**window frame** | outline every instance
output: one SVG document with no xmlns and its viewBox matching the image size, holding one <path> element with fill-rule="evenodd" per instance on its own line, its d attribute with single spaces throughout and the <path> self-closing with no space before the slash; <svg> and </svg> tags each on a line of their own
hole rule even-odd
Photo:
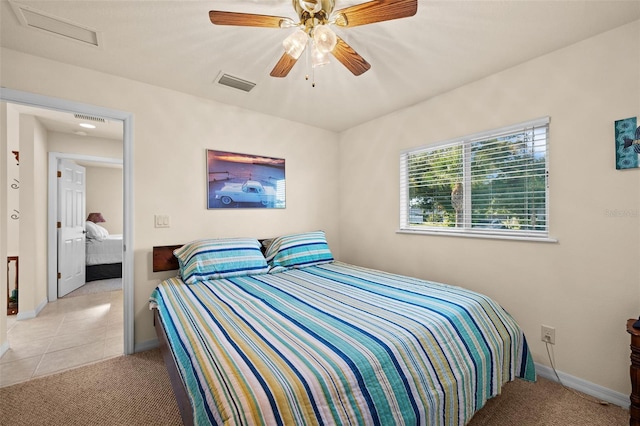
<svg viewBox="0 0 640 426">
<path fill-rule="evenodd" d="M 549 236 L 550 223 L 549 218 L 550 205 L 549 162 L 550 117 L 542 117 L 537 119 L 472 134 L 440 142 L 402 150 L 399 157 L 400 161 L 400 220 L 398 233 L 457 236 L 481 238 L 492 238 L 518 240 L 550 242 L 558 242 Z M 411 212 L 409 193 L 410 189 L 409 180 L 408 159 L 410 155 L 426 152 L 430 152 L 449 147 L 462 146 L 462 182 L 464 188 L 471 188 L 471 149 L 473 143 L 492 139 L 530 130 L 546 126 L 545 154 L 545 229 L 539 230 L 497 229 L 472 227 L 471 218 L 472 207 L 470 194 L 464 194 L 463 227 L 444 227 L 413 224 L 410 220 Z"/>
</svg>

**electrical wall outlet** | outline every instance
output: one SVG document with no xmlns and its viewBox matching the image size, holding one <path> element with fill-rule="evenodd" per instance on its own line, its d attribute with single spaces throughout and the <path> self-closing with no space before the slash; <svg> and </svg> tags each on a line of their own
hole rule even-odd
<svg viewBox="0 0 640 426">
<path fill-rule="evenodd" d="M 550 326 L 542 325 L 541 328 L 541 340 L 544 342 L 551 344 L 555 344 L 555 328 Z"/>
</svg>

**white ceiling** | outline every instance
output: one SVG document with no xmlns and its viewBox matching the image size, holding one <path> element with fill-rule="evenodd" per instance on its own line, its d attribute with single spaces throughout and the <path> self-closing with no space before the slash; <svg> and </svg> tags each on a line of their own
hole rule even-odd
<svg viewBox="0 0 640 426">
<path fill-rule="evenodd" d="M 99 48 L 21 25 L 8 0 L 1 0 L 0 44 L 7 48 L 192 94 L 198 96 L 335 131 L 340 131 L 430 98 L 439 94 L 640 18 L 640 0 L 470 0 L 418 1 L 418 12 L 414 17 L 351 28 L 335 28 L 336 32 L 372 65 L 371 70 L 356 78 L 336 60 L 315 72 L 316 88 L 303 78 L 307 70 L 304 59 L 300 59 L 287 78 L 270 78 L 269 73 L 282 54 L 281 41 L 293 30 L 215 26 L 208 19 L 210 9 L 295 17 L 290 0 L 210 0 L 206 1 L 110 0 L 47 0 L 41 1 L 21 0 L 17 3 L 98 31 L 102 41 Z M 216 84 L 214 80 L 221 71 L 258 84 L 248 93 Z M 363 2 L 359 0 L 336 0 L 336 9 Z"/>
</svg>

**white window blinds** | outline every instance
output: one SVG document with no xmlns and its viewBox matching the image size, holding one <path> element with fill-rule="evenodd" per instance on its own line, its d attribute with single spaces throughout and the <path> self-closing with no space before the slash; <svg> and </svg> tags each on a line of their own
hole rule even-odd
<svg viewBox="0 0 640 426">
<path fill-rule="evenodd" d="M 549 118 L 533 121 L 465 137 L 439 144 L 403 151 L 400 156 L 400 231 L 422 231 L 476 234 L 509 235 L 535 238 L 548 236 L 548 158 L 547 151 Z"/>
</svg>

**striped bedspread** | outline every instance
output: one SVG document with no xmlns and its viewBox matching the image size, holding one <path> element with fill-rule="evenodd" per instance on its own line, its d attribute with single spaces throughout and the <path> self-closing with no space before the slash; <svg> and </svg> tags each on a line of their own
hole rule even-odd
<svg viewBox="0 0 640 426">
<path fill-rule="evenodd" d="M 501 385 L 517 377 L 535 381 L 534 366 L 524 335 L 510 315 L 488 297 L 459 288 L 335 262 L 281 273 L 227 278 L 187 285 L 175 278 L 162 282 L 151 295 L 151 303 L 157 306 L 193 407 L 195 425 L 241 425 L 465 425 L 488 399 L 500 393 Z"/>
</svg>

